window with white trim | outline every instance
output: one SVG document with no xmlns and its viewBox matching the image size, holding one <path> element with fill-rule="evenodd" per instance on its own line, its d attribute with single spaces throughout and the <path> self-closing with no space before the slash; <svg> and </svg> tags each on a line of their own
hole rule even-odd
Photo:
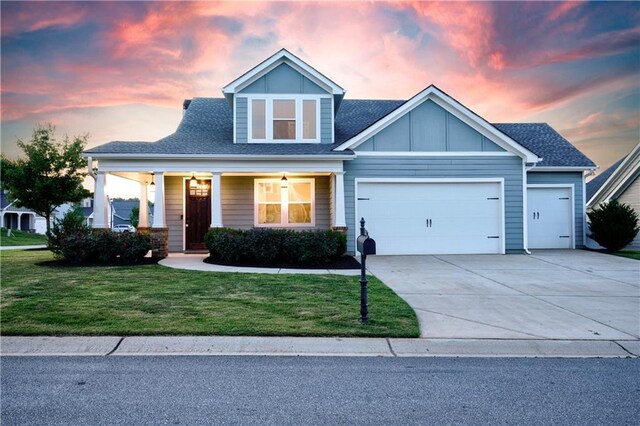
<svg viewBox="0 0 640 426">
<path fill-rule="evenodd" d="M 254 225 L 260 227 L 306 227 L 315 226 L 315 179 L 300 179 L 290 178 L 285 182 L 278 178 L 276 179 L 255 179 L 255 200 Z"/>
<path fill-rule="evenodd" d="M 313 143 L 320 142 L 320 117 L 319 98 L 306 95 L 259 95 L 249 98 L 248 124 L 249 132 L 249 142 L 298 142 Z"/>
</svg>

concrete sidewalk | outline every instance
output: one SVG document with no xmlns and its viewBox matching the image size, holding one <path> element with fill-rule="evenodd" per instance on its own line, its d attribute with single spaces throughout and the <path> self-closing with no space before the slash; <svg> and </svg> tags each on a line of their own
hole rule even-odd
<svg viewBox="0 0 640 426">
<path fill-rule="evenodd" d="M 571 358 L 616 357 L 620 358 L 640 356 L 640 342 L 636 340 L 532 340 L 496 339 L 418 339 L 396 338 L 319 338 L 297 337 L 240 337 L 218 336 L 144 336 L 122 337 L 115 336 L 85 337 L 9 337 L 0 338 L 0 354 L 4 356 L 108 356 L 195 355 L 248 355 L 271 356 L 371 356 L 394 357 L 552 357 Z"/>
<path fill-rule="evenodd" d="M 4 246 L 0 247 L 0 251 L 7 250 L 20 250 L 41 249 L 45 249 L 48 247 L 45 245 L 27 245 L 23 246 Z"/>
</svg>

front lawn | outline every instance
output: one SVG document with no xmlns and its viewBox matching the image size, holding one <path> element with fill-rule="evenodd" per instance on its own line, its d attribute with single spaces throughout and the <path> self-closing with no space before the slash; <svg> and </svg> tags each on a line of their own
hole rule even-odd
<svg viewBox="0 0 640 426">
<path fill-rule="evenodd" d="M 407 304 L 378 280 L 371 277 L 369 284 L 369 325 L 359 324 L 359 278 L 334 275 L 287 275 L 216 273 L 170 269 L 159 265 L 96 267 L 52 267 L 35 264 L 54 258 L 49 251 L 0 251 L 1 262 L 0 329 L 2 335 L 216 335 L 417 337 L 419 333 L 416 315 Z"/>
<path fill-rule="evenodd" d="M 611 253 L 618 256 L 625 257 L 637 260 L 640 260 L 640 250 L 622 250 L 617 252 Z"/>
<path fill-rule="evenodd" d="M 36 234 L 20 231 L 12 230 L 11 233 L 12 235 L 8 237 L 6 228 L 0 228 L 0 246 L 14 246 L 37 245 L 47 245 L 47 240 L 45 236 L 40 234 Z"/>
</svg>

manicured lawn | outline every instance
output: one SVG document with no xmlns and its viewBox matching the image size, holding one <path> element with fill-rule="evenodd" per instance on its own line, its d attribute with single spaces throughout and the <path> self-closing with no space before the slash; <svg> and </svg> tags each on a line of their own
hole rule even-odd
<svg viewBox="0 0 640 426">
<path fill-rule="evenodd" d="M 8 237 L 6 228 L 0 228 L 0 246 L 13 246 L 36 245 L 40 245 L 47 244 L 46 236 L 38 234 L 33 234 L 26 232 L 12 230 L 12 236 Z"/>
<path fill-rule="evenodd" d="M 395 336 L 418 337 L 417 317 L 408 305 L 377 279 L 371 278 L 369 284 L 369 325 L 359 324 L 359 278 L 333 275 L 301 275 L 233 274 L 175 270 L 158 265 L 98 267 L 60 267 L 40 266 L 35 263 L 53 259 L 49 251 L 1 251 L 0 331 L 4 335 L 234 335 L 339 336 Z"/>
<path fill-rule="evenodd" d="M 612 253 L 612 254 L 623 257 L 632 258 L 630 259 L 640 260 L 640 250 L 623 250 L 621 251 Z"/>
</svg>

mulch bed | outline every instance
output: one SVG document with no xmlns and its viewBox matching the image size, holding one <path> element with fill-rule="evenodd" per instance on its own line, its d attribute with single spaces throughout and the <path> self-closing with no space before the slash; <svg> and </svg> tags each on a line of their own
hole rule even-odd
<svg viewBox="0 0 640 426">
<path fill-rule="evenodd" d="M 126 263 L 121 261 L 117 261 L 105 263 L 94 262 L 78 263 L 70 262 L 66 260 L 60 259 L 46 261 L 35 263 L 39 266 L 52 267 L 68 267 L 72 268 L 77 267 L 100 267 L 123 266 L 128 266 L 151 265 L 157 264 L 160 258 L 156 258 L 144 257 L 140 262 L 134 263 Z"/>
<path fill-rule="evenodd" d="M 225 266 L 252 267 L 263 268 L 274 268 L 297 269 L 330 269 L 341 270 L 360 269 L 361 265 L 353 256 L 343 256 L 327 264 L 315 265 L 306 265 L 287 263 L 271 263 L 267 265 L 249 262 L 236 262 L 228 263 L 215 260 L 208 256 L 204 261 L 206 263 Z"/>
</svg>

